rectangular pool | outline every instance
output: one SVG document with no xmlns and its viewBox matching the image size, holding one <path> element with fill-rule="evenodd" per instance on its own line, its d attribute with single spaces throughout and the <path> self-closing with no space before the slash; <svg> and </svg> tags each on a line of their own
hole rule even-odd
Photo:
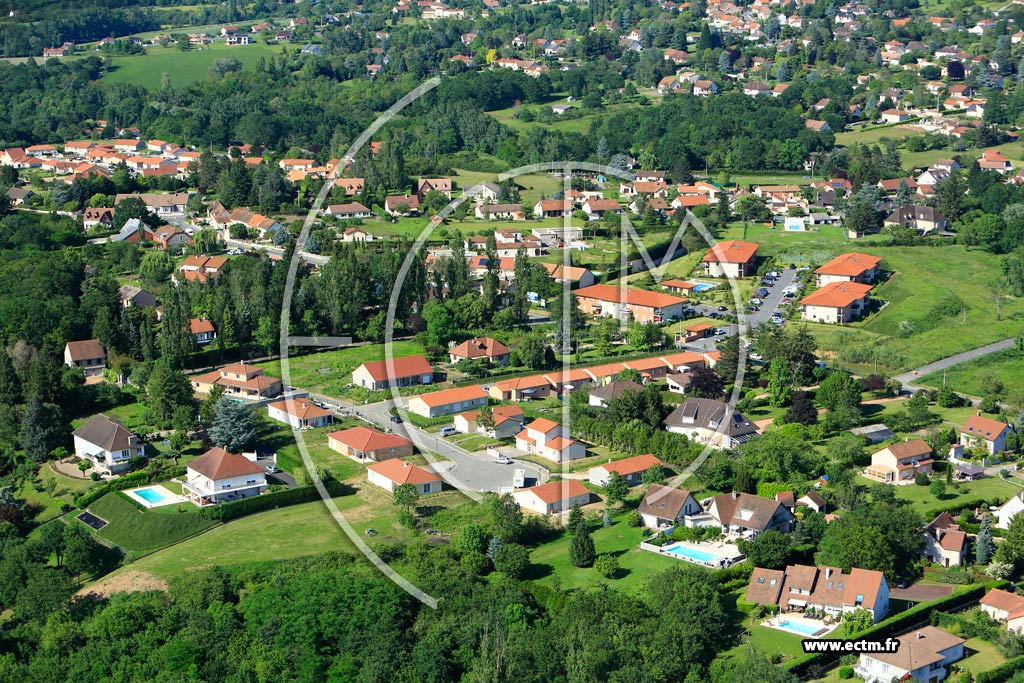
<svg viewBox="0 0 1024 683">
<path fill-rule="evenodd" d="M 187 498 L 172 491 L 160 484 L 147 486 L 123 491 L 124 494 L 138 503 L 147 508 L 159 507 L 187 502 Z"/>
<path fill-rule="evenodd" d="M 153 505 L 158 505 L 162 503 L 167 499 L 162 495 L 158 489 L 152 488 L 140 488 L 133 491 L 134 493 L 147 502 Z"/>
<path fill-rule="evenodd" d="M 666 552 L 682 556 L 695 561 L 709 563 L 713 562 L 720 557 L 715 554 L 687 546 L 678 544 L 664 548 Z"/>
<path fill-rule="evenodd" d="M 699 293 L 707 291 L 716 287 L 713 285 L 700 283 L 694 285 L 693 290 L 695 293 Z"/>
<path fill-rule="evenodd" d="M 788 620 L 780 622 L 777 626 L 778 628 L 797 632 L 809 636 L 815 636 L 825 629 L 818 625 L 807 624 L 800 622 L 795 622 Z"/>
</svg>

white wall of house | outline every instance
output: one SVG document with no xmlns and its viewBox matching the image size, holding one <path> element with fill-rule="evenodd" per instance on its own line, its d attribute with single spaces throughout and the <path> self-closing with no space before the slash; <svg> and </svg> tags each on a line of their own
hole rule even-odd
<svg viewBox="0 0 1024 683">
<path fill-rule="evenodd" d="M 566 499 L 549 503 L 542 500 L 531 491 L 527 490 L 520 490 L 512 493 L 513 497 L 523 509 L 540 514 L 552 514 L 562 512 L 571 509 L 574 504 L 577 503 L 582 506 L 588 504 L 590 499 L 589 493 L 571 497 Z"/>
<path fill-rule="evenodd" d="M 272 419 L 287 424 L 292 427 L 297 429 L 323 427 L 329 424 L 330 419 L 330 415 L 325 415 L 314 418 L 303 420 L 298 417 L 287 412 L 287 411 L 272 405 L 268 405 L 268 416 Z"/>
<path fill-rule="evenodd" d="M 100 468 L 113 473 L 119 473 L 129 467 L 131 458 L 135 455 L 145 455 L 144 446 L 142 445 L 120 451 L 110 452 L 95 444 L 91 443 L 76 435 L 74 439 L 75 454 L 78 458 L 88 460 L 94 463 Z"/>
<path fill-rule="evenodd" d="M 368 470 L 367 473 L 368 482 L 380 487 L 392 493 L 400 485 L 387 477 L 372 470 Z M 439 480 L 432 482 L 427 482 L 420 484 L 413 484 L 417 490 L 418 494 L 423 495 L 441 491 L 443 483 Z"/>
<path fill-rule="evenodd" d="M 258 495 L 266 490 L 266 476 L 262 473 L 257 473 L 215 480 L 188 468 L 186 474 L 187 486 L 196 494 L 211 498 L 218 502 L 225 499 Z"/>
</svg>

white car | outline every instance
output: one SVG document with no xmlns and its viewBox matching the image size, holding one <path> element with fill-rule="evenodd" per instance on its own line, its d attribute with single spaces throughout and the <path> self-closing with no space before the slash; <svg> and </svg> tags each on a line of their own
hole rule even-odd
<svg viewBox="0 0 1024 683">
<path fill-rule="evenodd" d="M 495 459 L 495 463 L 504 465 L 512 464 L 512 460 L 505 456 L 501 455 Z"/>
</svg>

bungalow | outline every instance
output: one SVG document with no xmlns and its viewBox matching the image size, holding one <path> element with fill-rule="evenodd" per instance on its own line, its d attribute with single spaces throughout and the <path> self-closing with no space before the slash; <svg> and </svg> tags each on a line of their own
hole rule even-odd
<svg viewBox="0 0 1024 683">
<path fill-rule="evenodd" d="M 590 483 L 599 486 L 607 486 L 613 472 L 623 477 L 631 487 L 642 483 L 643 475 L 653 467 L 659 467 L 663 464 L 661 460 L 652 454 L 642 454 L 590 468 L 588 475 Z"/>
<path fill-rule="evenodd" d="M 282 392 L 282 383 L 280 379 L 263 375 L 263 368 L 239 362 L 227 365 L 207 373 L 194 376 L 190 378 L 193 389 L 197 394 L 206 395 L 216 386 L 223 387 L 225 396 L 256 400 L 275 396 Z"/>
<path fill-rule="evenodd" d="M 794 514 L 780 501 L 737 491 L 713 496 L 706 512 L 721 526 L 724 532 L 736 534 L 751 538 L 768 530 L 775 530 L 786 533 L 792 531 L 795 520 Z"/>
<path fill-rule="evenodd" d="M 615 380 L 603 386 L 591 390 L 588 399 L 588 404 L 593 407 L 607 407 L 610 401 L 620 397 L 626 393 L 633 391 L 643 391 L 644 387 L 636 382 L 631 380 Z"/>
<path fill-rule="evenodd" d="M 655 483 L 651 485 L 641 501 L 638 510 L 645 527 L 656 530 L 674 526 L 681 524 L 686 517 L 702 513 L 703 509 L 698 502 L 688 490 L 676 488 Z"/>
<path fill-rule="evenodd" d="M 912 115 L 909 111 L 898 109 L 888 109 L 881 112 L 881 118 L 883 122 L 888 124 L 904 122 L 910 119 Z"/>
<path fill-rule="evenodd" d="M 582 210 L 587 216 L 588 220 L 598 220 L 609 214 L 617 215 L 622 213 L 622 207 L 616 199 L 608 199 L 588 198 L 582 206 Z"/>
<path fill-rule="evenodd" d="M 488 392 L 490 397 L 500 401 L 527 402 L 534 400 L 542 400 L 550 395 L 552 388 L 551 384 L 544 375 L 513 378 L 496 382 L 489 387 Z"/>
<path fill-rule="evenodd" d="M 584 445 L 570 438 L 569 428 L 544 418 L 537 418 L 525 426 L 523 430 L 515 435 L 516 448 L 525 453 L 538 455 L 554 462 L 559 463 L 566 462 L 586 457 L 586 449 Z"/>
<path fill-rule="evenodd" d="M 817 285 L 819 287 L 836 282 L 842 282 L 873 283 L 878 274 L 881 258 L 866 254 L 853 252 L 841 254 L 815 270 Z"/>
<path fill-rule="evenodd" d="M 828 503 L 820 494 L 813 490 L 797 499 L 796 503 L 798 507 L 806 507 L 815 512 L 823 513 L 827 511 Z"/>
<path fill-rule="evenodd" d="M 76 457 L 89 462 L 94 469 L 113 475 L 130 469 L 130 462 L 133 457 L 145 457 L 145 446 L 141 439 L 116 420 L 99 413 L 73 432 L 73 438 Z"/>
<path fill-rule="evenodd" d="M 863 609 L 871 613 L 874 623 L 881 621 L 889 611 L 889 587 L 882 572 L 853 567 L 848 574 L 843 573 L 842 569 L 824 566 L 790 565 L 782 570 L 755 568 L 752 572 L 745 597 L 745 601 L 765 605 L 776 605 L 783 611 L 802 611 L 808 608 L 826 612 L 837 616 Z"/>
<path fill-rule="evenodd" d="M 741 413 L 722 401 L 704 398 L 687 398 L 682 404 L 678 405 L 664 421 L 668 431 L 685 435 L 696 443 L 722 449 L 728 449 L 757 437 L 759 433 L 758 427 Z"/>
<path fill-rule="evenodd" d="M 418 196 L 414 195 L 404 195 L 400 196 L 387 196 L 384 203 L 384 209 L 386 214 L 392 216 L 408 216 L 419 212 L 420 206 L 420 200 Z"/>
<path fill-rule="evenodd" d="M 662 280 L 660 284 L 671 294 L 689 294 L 697 288 L 697 283 L 676 279 L 670 279 L 666 280 Z"/>
<path fill-rule="evenodd" d="M 373 234 L 354 226 L 346 229 L 342 232 L 342 242 L 369 242 L 374 241 L 375 238 Z"/>
<path fill-rule="evenodd" d="M 395 458 L 367 465 L 367 481 L 392 493 L 400 486 L 410 483 L 416 490 L 417 494 L 422 495 L 441 491 L 443 487 L 442 477 L 434 472 L 411 464 L 402 460 Z"/>
<path fill-rule="evenodd" d="M 698 340 L 714 336 L 716 329 L 713 325 L 706 323 L 694 325 L 685 328 L 682 339 L 683 343 L 691 343 Z"/>
<path fill-rule="evenodd" d="M 927 626 L 897 637 L 899 648 L 891 652 L 862 653 L 854 669 L 855 674 L 861 677 L 865 683 L 889 683 L 893 680 L 911 680 L 935 682 L 945 680 L 949 672 L 949 666 L 963 658 L 965 640 L 932 626 Z"/>
<path fill-rule="evenodd" d="M 919 474 L 930 475 L 933 466 L 932 449 L 923 439 L 915 439 L 891 444 L 873 453 L 871 457 L 871 463 L 864 472 L 864 477 L 883 483 L 901 485 L 914 483 L 915 476 Z"/>
<path fill-rule="evenodd" d="M 477 409 L 488 404 L 488 395 L 480 385 L 471 385 L 414 396 L 408 400 L 407 409 L 411 412 L 426 418 L 433 418 Z"/>
<path fill-rule="evenodd" d="M 64 351 L 64 364 L 70 367 L 77 367 L 81 368 L 86 377 L 101 376 L 106 366 L 106 353 L 102 344 L 96 339 L 67 342 Z"/>
<path fill-rule="evenodd" d="M 449 361 L 454 364 L 466 360 L 471 360 L 485 359 L 489 364 L 499 366 L 506 366 L 510 363 L 511 349 L 502 343 L 490 337 L 474 337 L 473 339 L 465 341 L 449 349 Z"/>
<path fill-rule="evenodd" d="M 944 567 L 969 565 L 968 552 L 968 540 L 967 535 L 948 512 L 942 512 L 924 529 L 925 545 L 922 554 L 928 561 L 942 565 Z"/>
<path fill-rule="evenodd" d="M 358 202 L 349 202 L 351 203 L 335 204 L 329 205 L 324 212 L 327 215 L 342 219 L 365 218 L 371 218 L 373 215 L 371 210 Z"/>
<path fill-rule="evenodd" d="M 571 201 L 565 200 L 548 199 L 538 201 L 534 206 L 533 211 L 536 216 L 540 218 L 546 218 L 569 217 L 572 215 L 573 206 Z"/>
<path fill-rule="evenodd" d="M 726 240 L 716 244 L 708 250 L 702 260 L 704 266 L 705 274 L 710 277 L 721 277 L 742 278 L 754 274 L 759 245 L 757 243 L 734 240 Z"/>
<path fill-rule="evenodd" d="M 202 507 L 260 495 L 267 491 L 266 470 L 247 456 L 230 453 L 219 447 L 214 447 L 186 465 L 186 479 L 182 483 L 182 494 L 198 506 Z"/>
<path fill-rule="evenodd" d="M 510 439 L 523 430 L 526 418 L 523 412 L 517 405 L 501 405 L 494 407 L 491 411 L 489 427 L 481 422 L 481 411 L 472 411 L 456 415 L 453 424 L 457 432 L 466 434 L 479 433 L 491 438 Z"/>
<path fill-rule="evenodd" d="M 216 331 L 211 321 L 204 318 L 194 318 L 190 320 L 190 334 L 197 345 L 204 345 L 209 343 L 216 339 Z"/>
<path fill-rule="evenodd" d="M 688 300 L 668 294 L 633 288 L 627 288 L 606 284 L 596 284 L 576 290 L 576 294 L 579 310 L 586 314 L 591 315 L 626 320 L 631 317 L 634 321 L 646 323 L 654 322 L 658 323 L 675 318 L 680 318 Z"/>
<path fill-rule="evenodd" d="M 6 195 L 12 207 L 16 207 L 23 206 L 30 197 L 34 196 L 35 193 L 30 189 L 25 187 L 11 187 L 6 191 Z"/>
<path fill-rule="evenodd" d="M 326 426 L 332 421 L 333 413 L 315 404 L 307 398 L 286 398 L 267 405 L 268 415 L 271 419 L 287 424 L 294 429 L 316 428 Z"/>
<path fill-rule="evenodd" d="M 827 132 L 831 131 L 831 128 L 827 121 L 823 120 L 805 119 L 805 128 L 815 132 Z"/>
<path fill-rule="evenodd" d="M 116 194 L 115 199 L 115 207 L 126 198 L 136 198 L 141 199 L 148 209 L 160 216 L 181 214 L 185 212 L 189 197 L 189 192 L 181 192 L 177 193 L 166 193 Z"/>
<path fill-rule="evenodd" d="M 381 391 L 393 387 L 404 387 L 420 385 L 427 385 L 433 383 L 433 369 L 423 355 L 418 354 L 410 356 L 391 359 L 390 369 L 387 360 L 369 361 L 358 366 L 352 373 L 352 380 L 355 385 L 373 391 Z"/>
<path fill-rule="evenodd" d="M 414 454 L 414 443 L 408 439 L 395 434 L 386 433 L 370 427 L 361 426 L 334 432 L 328 435 L 328 447 L 335 451 L 360 462 L 365 462 L 369 461 L 378 462 L 390 459 L 408 457 Z"/>
<path fill-rule="evenodd" d="M 522 221 L 526 220 L 526 213 L 524 212 L 521 204 L 481 204 L 476 206 L 474 213 L 476 218 L 484 220 L 494 219 L 495 220 L 505 220 Z"/>
<path fill-rule="evenodd" d="M 580 481 L 572 479 L 566 479 L 528 488 L 515 490 L 511 495 L 523 510 L 540 514 L 556 514 L 570 510 L 575 504 L 586 505 L 590 503 L 592 494 Z"/>
<path fill-rule="evenodd" d="M 170 225 L 166 225 L 160 227 L 150 235 L 150 239 L 164 249 L 169 249 L 192 243 L 192 238 L 186 233 L 175 226 Z"/>
<path fill-rule="evenodd" d="M 228 257 L 216 256 L 188 255 L 178 267 L 182 280 L 196 282 L 203 285 L 209 280 L 218 277 L 223 267 L 228 261 Z M 178 282 L 177 276 L 172 275 L 172 281 Z"/>
<path fill-rule="evenodd" d="M 967 447 L 980 446 L 986 450 L 990 456 L 1006 450 L 1006 442 L 1010 429 L 1009 425 L 990 418 L 979 415 L 972 415 L 960 429 L 960 445 Z"/>
<path fill-rule="evenodd" d="M 754 80 L 756 81 L 751 81 L 743 86 L 743 94 L 748 96 L 755 97 L 761 95 L 770 95 L 772 91 L 770 86 L 764 82 Z"/>
<path fill-rule="evenodd" d="M 542 263 L 541 265 L 548 273 L 556 283 L 562 283 L 569 282 L 572 287 L 584 288 L 589 287 L 595 283 L 595 277 L 592 271 L 588 267 L 567 266 L 562 264 L 548 263 Z"/>
<path fill-rule="evenodd" d="M 818 289 L 800 301 L 802 319 L 808 321 L 838 324 L 848 323 L 865 313 L 870 300 L 871 285 L 852 281 L 834 281 Z"/>
<path fill-rule="evenodd" d="M 131 306 L 148 307 L 152 307 L 157 306 L 157 298 L 151 293 L 138 287 L 130 285 L 124 285 L 119 288 L 119 296 L 123 308 L 130 308 Z"/>
<path fill-rule="evenodd" d="M 980 609 L 995 621 L 1006 623 L 1007 630 L 1020 633 L 1024 630 L 1024 595 L 1009 592 L 1001 589 L 996 588 L 990 590 L 979 602 Z"/>
</svg>

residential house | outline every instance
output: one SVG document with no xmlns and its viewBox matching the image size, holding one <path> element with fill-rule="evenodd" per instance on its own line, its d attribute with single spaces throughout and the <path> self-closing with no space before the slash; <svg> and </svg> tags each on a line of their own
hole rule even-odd
<svg viewBox="0 0 1024 683">
<path fill-rule="evenodd" d="M 686 517 L 701 514 L 703 510 L 699 503 L 688 490 L 653 483 L 649 488 L 640 503 L 638 511 L 646 528 L 657 530 L 683 524 Z"/>
<path fill-rule="evenodd" d="M 267 491 L 266 470 L 247 456 L 230 453 L 219 447 L 214 447 L 186 465 L 186 477 L 182 484 L 182 494 L 199 507 L 233 501 L 259 495 Z"/>
<path fill-rule="evenodd" d="M 719 90 L 717 84 L 710 80 L 706 79 L 699 79 L 693 82 L 692 91 L 693 96 L 708 97 L 717 94 Z"/>
<path fill-rule="evenodd" d="M 539 218 L 571 217 L 573 208 L 571 201 L 567 200 L 548 199 L 538 201 L 534 206 L 533 212 Z"/>
<path fill-rule="evenodd" d="M 239 362 L 227 365 L 207 373 L 190 377 L 193 390 L 198 394 L 205 395 L 209 393 L 215 385 L 224 388 L 224 395 L 246 399 L 257 400 L 277 396 L 282 390 L 282 384 L 281 379 L 264 375 L 263 368 Z"/>
<path fill-rule="evenodd" d="M 197 345 L 204 345 L 216 340 L 216 331 L 211 321 L 205 318 L 194 318 L 190 320 L 190 333 L 192 337 Z"/>
<path fill-rule="evenodd" d="M 397 458 L 393 458 L 367 465 L 367 481 L 392 493 L 400 486 L 408 484 L 413 486 L 416 490 L 417 494 L 422 495 L 441 491 L 443 487 L 442 477 L 435 472 L 416 466 Z"/>
<path fill-rule="evenodd" d="M 708 514 L 720 525 L 725 533 L 740 535 L 744 537 L 751 538 L 767 530 L 775 530 L 786 533 L 792 531 L 795 520 L 794 514 L 780 501 L 736 491 L 713 496 L 707 508 Z"/>
<path fill-rule="evenodd" d="M 401 196 L 389 196 L 385 198 L 384 209 L 386 214 L 392 216 L 408 216 L 419 212 L 420 206 L 420 200 L 418 196 L 414 195 L 405 195 Z"/>
<path fill-rule="evenodd" d="M 864 472 L 865 477 L 882 483 L 902 485 L 914 483 L 915 476 L 919 474 L 930 475 L 934 463 L 931 447 L 921 438 L 891 444 L 873 453 L 871 457 L 871 463 Z"/>
<path fill-rule="evenodd" d="M 407 409 L 411 412 L 426 418 L 432 418 L 474 410 L 488 404 L 488 395 L 480 385 L 472 385 L 418 395 L 410 398 L 407 403 Z"/>
<path fill-rule="evenodd" d="M 352 380 L 355 385 L 373 391 L 381 391 L 393 387 L 404 387 L 420 385 L 427 385 L 433 383 L 434 370 L 422 354 L 390 359 L 390 366 L 388 360 L 369 361 L 358 366 L 352 373 Z"/>
<path fill-rule="evenodd" d="M 755 97 L 759 95 L 771 95 L 772 91 L 770 86 L 764 82 L 755 80 L 745 84 L 742 91 L 744 95 Z"/>
<path fill-rule="evenodd" d="M 141 199 L 150 211 L 162 216 L 181 214 L 185 212 L 189 197 L 189 192 L 180 192 L 176 193 L 165 193 L 117 194 L 115 198 L 115 206 L 125 199 L 130 197 Z"/>
<path fill-rule="evenodd" d="M 1010 429 L 1009 425 L 978 414 L 970 417 L 960 429 L 960 444 L 965 447 L 980 447 L 986 450 L 990 456 L 1006 450 L 1006 442 Z"/>
<path fill-rule="evenodd" d="M 491 411 L 490 425 L 483 424 L 480 418 L 481 411 L 470 411 L 456 415 L 452 424 L 457 432 L 466 434 L 479 433 L 491 438 L 510 439 L 523 430 L 526 418 L 521 408 L 514 405 L 502 405 L 494 407 Z"/>
<path fill-rule="evenodd" d="M 818 492 L 811 490 L 806 494 L 797 499 L 796 503 L 798 507 L 806 507 L 815 512 L 823 513 L 827 511 L 828 506 L 827 502 Z"/>
<path fill-rule="evenodd" d="M 726 240 L 716 244 L 708 250 L 702 260 L 704 266 L 705 274 L 710 277 L 722 277 L 741 278 L 756 274 L 757 251 L 759 247 L 757 243 L 734 240 Z"/>
<path fill-rule="evenodd" d="M 591 502 L 592 494 L 580 481 L 572 479 L 566 479 L 528 488 L 515 490 L 511 495 L 523 510 L 540 514 L 556 514 L 570 510 L 574 504 L 586 505 Z"/>
<path fill-rule="evenodd" d="M 119 288 L 119 297 L 124 308 L 128 308 L 132 306 L 145 307 L 152 307 L 157 306 L 157 299 L 153 294 L 136 286 L 128 285 L 124 285 Z"/>
<path fill-rule="evenodd" d="M 1024 488 L 1011 497 L 994 513 L 997 520 L 995 526 L 1000 529 L 1008 529 L 1011 521 L 1016 515 L 1024 509 Z"/>
<path fill-rule="evenodd" d="M 881 112 L 881 116 L 882 122 L 890 124 L 903 122 L 908 120 L 913 117 L 910 111 L 892 108 Z"/>
<path fill-rule="evenodd" d="M 589 198 L 582 204 L 582 210 L 587 216 L 587 220 L 599 220 L 609 214 L 617 215 L 622 213 L 622 207 L 617 200 L 613 199 L 593 198 Z"/>
<path fill-rule="evenodd" d="M 358 202 L 349 202 L 351 203 L 335 204 L 329 205 L 324 212 L 325 214 L 333 217 L 342 219 L 365 218 L 371 218 L 373 215 L 371 210 Z"/>
<path fill-rule="evenodd" d="M 633 288 L 627 288 L 606 284 L 596 284 L 581 288 L 575 291 L 579 310 L 589 315 L 604 317 L 648 323 L 653 322 L 658 323 L 675 318 L 680 318 L 688 300 L 668 294 Z"/>
<path fill-rule="evenodd" d="M 299 398 L 287 398 L 267 404 L 268 416 L 272 419 L 287 424 L 295 429 L 300 429 L 324 427 L 331 423 L 333 416 L 332 412 L 317 405 L 304 396 Z"/>
<path fill-rule="evenodd" d="M 100 225 L 104 228 L 108 228 L 112 226 L 115 209 L 111 207 L 87 207 L 83 213 L 83 227 L 86 231 L 90 231 Z"/>
<path fill-rule="evenodd" d="M 528 454 L 535 454 L 557 463 L 567 462 L 586 457 L 586 449 L 584 445 L 574 440 L 570 436 L 568 428 L 545 418 L 538 418 L 526 425 L 524 429 L 515 436 L 516 448 Z"/>
<path fill-rule="evenodd" d="M 449 349 L 449 359 L 452 364 L 465 360 L 472 361 L 480 359 L 485 359 L 489 365 L 506 366 L 510 363 L 511 349 L 502 343 L 490 337 L 474 337 L 473 339 L 465 341 Z"/>
<path fill-rule="evenodd" d="M 542 400 L 551 394 L 552 386 L 545 376 L 528 376 L 526 377 L 517 377 L 496 382 L 489 387 L 488 392 L 490 397 L 500 401 L 527 402 L 534 400 Z"/>
<path fill-rule="evenodd" d="M 146 457 L 145 446 L 141 439 L 116 420 L 103 414 L 97 414 L 73 432 L 74 449 L 76 457 L 89 462 L 93 469 L 113 475 L 122 473 L 130 469 L 132 457 Z"/>
<path fill-rule="evenodd" d="M 626 393 L 633 391 L 643 391 L 644 387 L 636 382 L 631 380 L 615 380 L 603 386 L 591 390 L 588 397 L 589 406 L 606 408 L 610 401 L 620 397 Z"/>
<path fill-rule="evenodd" d="M 929 561 L 945 567 L 956 566 L 965 566 L 970 563 L 968 555 L 968 536 L 955 521 L 949 512 L 943 511 L 924 529 L 925 545 L 922 555 Z"/>
<path fill-rule="evenodd" d="M 948 229 L 948 222 L 945 216 L 934 207 L 913 205 L 899 208 L 888 215 L 883 223 L 887 227 L 899 227 L 916 230 L 924 235 Z"/>
<path fill-rule="evenodd" d="M 192 239 L 190 235 L 173 225 L 164 225 L 159 228 L 148 235 L 149 239 L 165 250 L 187 245 L 192 243 Z"/>
<path fill-rule="evenodd" d="M 984 150 L 981 158 L 978 159 L 979 169 L 986 171 L 994 171 L 1002 175 L 1013 171 L 1013 164 L 999 150 L 995 149 Z"/>
<path fill-rule="evenodd" d="M 64 364 L 70 367 L 77 367 L 81 368 L 86 377 L 101 376 L 106 366 L 106 353 L 102 344 L 96 339 L 67 342 L 64 351 Z"/>
<path fill-rule="evenodd" d="M 759 433 L 758 427 L 741 413 L 722 401 L 704 398 L 687 398 L 684 402 L 677 406 L 664 421 L 668 431 L 685 435 L 696 443 L 722 449 L 728 449 L 757 437 Z"/>
<path fill-rule="evenodd" d="M 926 626 L 898 637 L 899 648 L 892 652 L 862 653 L 854 669 L 855 674 L 861 677 L 865 683 L 890 683 L 894 680 L 912 680 L 939 683 L 947 678 L 950 666 L 964 657 L 965 640 L 932 626 Z"/>
<path fill-rule="evenodd" d="M 992 620 L 1005 623 L 1009 631 L 1020 633 L 1024 630 L 1024 595 L 1009 592 L 1003 589 L 993 588 L 979 601 L 979 608 L 988 615 Z"/>
<path fill-rule="evenodd" d="M 333 450 L 361 462 L 378 462 L 392 459 L 408 457 L 414 454 L 415 447 L 413 442 L 396 434 L 389 434 L 367 426 L 358 426 L 351 428 L 334 432 L 328 435 L 328 446 Z"/>
<path fill-rule="evenodd" d="M 845 324 L 860 316 L 864 315 L 870 302 L 871 285 L 852 281 L 834 281 L 814 291 L 800 301 L 802 320 L 835 324 Z"/>
<path fill-rule="evenodd" d="M 573 288 L 584 288 L 589 287 L 595 283 L 595 277 L 592 271 L 588 267 L 566 266 L 562 264 L 546 263 L 539 264 L 544 268 L 556 283 L 562 283 L 569 282 Z"/>
<path fill-rule="evenodd" d="M 854 282 L 870 284 L 874 282 L 878 274 L 881 258 L 866 254 L 853 252 L 841 254 L 815 270 L 817 285 L 819 287 L 836 282 Z"/>
<path fill-rule="evenodd" d="M 523 210 L 521 204 L 485 204 L 477 204 L 473 214 L 479 219 L 486 220 L 492 219 L 497 220 L 526 221 L 526 214 Z"/>
<path fill-rule="evenodd" d="M 863 609 L 870 613 L 875 623 L 881 621 L 889 611 L 890 590 L 882 572 L 853 567 L 848 574 L 837 568 L 824 566 L 790 565 L 782 570 L 755 568 L 748 583 L 745 600 L 757 604 L 778 606 L 782 611 L 803 611 L 811 608 L 837 616 Z"/>
<path fill-rule="evenodd" d="M 218 277 L 224 266 L 228 261 L 228 257 L 216 256 L 190 255 L 183 260 L 178 269 L 181 280 L 196 282 L 203 285 L 209 280 Z M 172 280 L 177 282 L 178 276 L 172 274 Z"/>
<path fill-rule="evenodd" d="M 810 130 L 816 132 L 827 132 L 831 131 L 831 127 L 826 120 L 805 119 L 805 127 Z"/>
<path fill-rule="evenodd" d="M 454 184 L 450 178 L 422 178 L 417 181 L 416 196 L 422 201 L 429 192 L 436 191 L 441 193 L 450 201 Z"/>
<path fill-rule="evenodd" d="M 591 484 L 599 486 L 606 486 L 610 480 L 612 473 L 618 473 L 631 487 L 640 484 L 645 473 L 653 467 L 659 467 L 663 465 L 662 461 L 652 454 L 643 454 L 589 468 L 588 477 Z"/>
<path fill-rule="evenodd" d="M 22 207 L 30 197 L 34 196 L 34 192 L 30 189 L 25 187 L 11 187 L 6 191 L 6 195 L 12 207 Z"/>
<path fill-rule="evenodd" d="M 375 238 L 373 234 L 360 228 L 352 226 L 346 229 L 341 234 L 343 242 L 369 242 L 374 241 Z"/>
</svg>

